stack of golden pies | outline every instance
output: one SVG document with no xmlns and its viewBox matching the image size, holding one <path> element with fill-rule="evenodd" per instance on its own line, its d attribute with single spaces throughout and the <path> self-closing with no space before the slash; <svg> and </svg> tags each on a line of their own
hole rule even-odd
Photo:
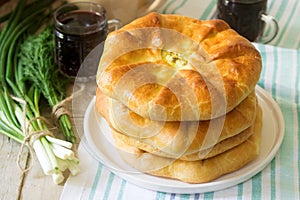
<svg viewBox="0 0 300 200">
<path fill-rule="evenodd" d="M 178 15 L 160 14 L 153 12 L 128 24 L 120 29 L 109 34 L 105 43 L 97 74 L 96 109 L 110 125 L 115 144 L 122 158 L 131 166 L 145 173 L 157 176 L 175 179 L 190 183 L 201 183 L 211 181 L 225 174 L 238 170 L 257 157 L 259 153 L 262 122 L 262 112 L 257 100 L 255 92 L 255 87 L 259 79 L 262 65 L 260 54 L 251 43 L 233 30 L 223 20 L 200 20 Z"/>
</svg>

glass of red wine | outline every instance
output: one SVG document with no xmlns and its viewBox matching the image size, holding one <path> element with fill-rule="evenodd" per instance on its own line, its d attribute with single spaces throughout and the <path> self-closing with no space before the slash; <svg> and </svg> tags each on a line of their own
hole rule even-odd
<svg viewBox="0 0 300 200">
<path fill-rule="evenodd" d="M 55 62 L 62 74 L 68 77 L 83 79 L 87 79 L 91 77 L 95 77 L 96 75 L 98 64 L 103 48 L 96 48 L 99 50 L 96 57 L 90 57 L 90 60 L 85 60 L 88 54 L 99 45 L 103 45 L 111 26 L 115 27 L 116 30 L 120 25 L 119 21 L 115 19 L 109 20 L 107 18 L 105 8 L 98 4 L 90 2 L 76 2 L 63 5 L 56 10 L 54 14 L 54 23 L 55 45 Z"/>
<path fill-rule="evenodd" d="M 267 14 L 266 15 L 267 5 L 267 0 L 218 0 L 217 7 L 218 14 L 217 17 L 225 21 L 235 30 L 241 35 L 248 39 L 249 41 L 253 42 L 268 43 L 274 39 L 278 32 L 278 24 L 275 18 Z"/>
</svg>

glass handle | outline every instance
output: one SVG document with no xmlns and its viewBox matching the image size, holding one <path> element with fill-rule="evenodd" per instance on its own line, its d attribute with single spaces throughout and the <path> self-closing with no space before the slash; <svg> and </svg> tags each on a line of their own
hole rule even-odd
<svg viewBox="0 0 300 200">
<path fill-rule="evenodd" d="M 108 21 L 108 28 L 109 32 L 115 31 L 116 30 L 120 28 L 121 27 L 121 23 L 120 20 L 116 19 L 111 19 L 109 20 Z"/>
<path fill-rule="evenodd" d="M 264 14 L 262 14 L 261 16 L 261 20 L 266 23 L 264 24 L 266 25 L 264 30 L 263 33 L 262 37 L 260 38 L 258 42 L 265 43 L 265 44 L 271 41 L 275 38 L 278 33 L 279 29 L 279 26 L 277 20 L 272 16 Z"/>
</svg>

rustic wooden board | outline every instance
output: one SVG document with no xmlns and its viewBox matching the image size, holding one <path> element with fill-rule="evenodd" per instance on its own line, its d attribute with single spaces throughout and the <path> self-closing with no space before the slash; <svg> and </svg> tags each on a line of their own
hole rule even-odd
<svg viewBox="0 0 300 200">
<path fill-rule="evenodd" d="M 17 156 L 19 152 L 20 146 L 20 144 L 14 141 L 3 135 L 0 135 L 0 178 L 1 182 L 0 191 L 0 199 L 19 199 L 20 192 L 22 189 L 23 185 L 23 181 L 25 176 L 19 168 L 17 164 Z M 26 149 L 22 155 L 21 163 L 23 167 L 24 167 L 29 157 L 28 155 L 28 151 Z"/>
</svg>

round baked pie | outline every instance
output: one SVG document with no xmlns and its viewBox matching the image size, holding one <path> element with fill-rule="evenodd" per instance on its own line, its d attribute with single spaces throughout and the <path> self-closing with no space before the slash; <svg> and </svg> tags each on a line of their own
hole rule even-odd
<svg viewBox="0 0 300 200">
<path fill-rule="evenodd" d="M 116 31 L 109 34 L 105 43 L 97 74 L 97 83 L 102 92 L 112 98 L 117 100 L 142 117 L 160 121 L 191 121 L 212 119 L 226 114 L 242 102 L 253 90 L 259 79 L 262 65 L 260 54 L 252 44 L 233 30 L 223 20 L 199 20 L 179 15 L 159 14 L 154 12 L 136 20 Z"/>
<path fill-rule="evenodd" d="M 225 174 L 236 171 L 255 159 L 259 154 L 260 150 L 262 121 L 262 112 L 259 106 L 255 121 L 253 124 L 253 134 L 244 142 L 238 145 L 237 146 L 215 156 L 207 159 L 194 161 L 188 161 L 180 159 L 174 159 L 155 155 L 136 147 L 129 145 L 120 137 L 112 129 L 112 134 L 116 147 L 119 151 L 119 153 L 123 160 L 133 167 L 142 172 L 161 177 L 171 178 L 190 183 L 201 183 L 208 182 L 220 177 Z"/>
<path fill-rule="evenodd" d="M 257 157 L 260 149 L 262 122 L 262 111 L 255 96 L 255 87 L 259 79 L 262 65 L 260 54 L 251 43 L 233 30 L 223 20 L 200 20 L 178 15 L 160 14 L 154 12 L 136 20 L 116 31 L 109 34 L 105 43 L 97 74 L 96 109 L 109 125 L 114 144 L 124 161 L 141 172 L 157 176 L 175 179 L 190 183 L 201 183 L 213 180 L 225 174 L 238 170 Z"/>
<path fill-rule="evenodd" d="M 258 107 L 255 92 L 250 93 L 238 106 L 224 116 L 210 120 L 202 121 L 185 121 L 181 122 L 177 121 L 171 122 L 167 122 L 155 121 L 144 118 L 126 108 L 123 104 L 108 97 L 102 93 L 100 89 L 96 89 L 96 101 L 95 106 L 97 110 L 115 132 L 115 137 L 121 138 L 125 143 L 156 155 L 171 158 L 186 160 L 190 161 L 199 160 L 212 157 L 238 145 L 246 140 L 249 136 L 253 134 L 253 124 L 256 117 Z"/>
</svg>

